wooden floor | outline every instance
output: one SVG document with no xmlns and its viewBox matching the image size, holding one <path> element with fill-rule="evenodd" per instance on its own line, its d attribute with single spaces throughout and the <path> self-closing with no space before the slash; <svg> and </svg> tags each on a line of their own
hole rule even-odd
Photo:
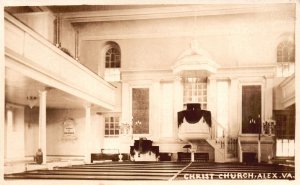
<svg viewBox="0 0 300 185">
<path fill-rule="evenodd" d="M 251 164 L 229 163 L 218 164 L 216 163 L 199 163 L 177 162 L 112 162 L 108 163 L 104 163 L 81 165 L 76 165 L 68 167 L 58 167 L 51 170 L 37 170 L 24 172 L 22 173 L 8 174 L 3 177 L 7 180 L 16 179 L 52 179 L 91 180 L 165 180 L 184 180 L 217 179 L 275 179 L 294 179 L 295 170 L 293 167 L 271 164 Z"/>
</svg>

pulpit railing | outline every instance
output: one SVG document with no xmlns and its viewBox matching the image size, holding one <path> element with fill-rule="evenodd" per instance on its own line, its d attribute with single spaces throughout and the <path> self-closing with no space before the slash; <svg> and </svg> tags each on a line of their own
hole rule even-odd
<svg viewBox="0 0 300 185">
<path fill-rule="evenodd" d="M 221 148 L 225 148 L 225 143 L 227 142 L 225 142 L 227 134 L 227 129 L 215 119 L 213 117 L 212 119 L 213 123 L 211 135 L 211 138 L 215 140 L 217 145 L 218 144 L 219 144 Z"/>
<path fill-rule="evenodd" d="M 225 157 L 229 155 L 230 155 L 233 157 L 238 157 L 238 138 L 236 137 L 232 137 L 228 135 L 228 131 L 227 128 L 226 128 L 216 120 L 213 117 L 212 119 L 213 123 L 212 130 L 212 139 L 214 139 L 217 145 L 218 144 L 222 150 L 223 148 Z"/>
</svg>

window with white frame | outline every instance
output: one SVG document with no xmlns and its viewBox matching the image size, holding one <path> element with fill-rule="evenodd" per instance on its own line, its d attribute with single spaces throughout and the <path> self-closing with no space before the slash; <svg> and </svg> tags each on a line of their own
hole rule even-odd
<svg viewBox="0 0 300 185">
<path fill-rule="evenodd" d="M 189 77 L 187 77 L 183 79 L 184 89 L 184 94 L 183 99 L 184 97 L 184 103 L 200 103 L 201 105 L 201 109 L 206 110 L 207 108 L 207 78 Z"/>
<path fill-rule="evenodd" d="M 277 76 L 280 77 L 287 77 L 291 75 L 295 72 L 295 49 L 294 42 L 289 40 L 284 40 L 286 41 L 282 41 L 277 47 Z"/>
<path fill-rule="evenodd" d="M 105 67 L 104 76 L 105 80 L 112 82 L 120 81 L 120 76 L 121 58 L 121 52 L 120 48 L 118 44 L 114 42 L 108 42 L 106 46 L 105 57 Z"/>
<path fill-rule="evenodd" d="M 106 137 L 110 137 L 119 136 L 120 131 L 119 124 L 119 116 L 105 116 L 105 135 Z"/>
</svg>

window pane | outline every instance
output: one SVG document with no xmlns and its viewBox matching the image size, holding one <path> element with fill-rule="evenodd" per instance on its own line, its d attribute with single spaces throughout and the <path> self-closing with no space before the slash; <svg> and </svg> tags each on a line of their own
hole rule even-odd
<svg viewBox="0 0 300 185">
<path fill-rule="evenodd" d="M 110 117 L 110 122 L 114 122 L 114 117 Z"/>
<path fill-rule="evenodd" d="M 105 130 L 105 135 L 109 135 L 109 130 Z"/>
<path fill-rule="evenodd" d="M 283 139 L 282 144 L 282 152 L 283 156 L 288 156 L 288 139 Z"/>
<path fill-rule="evenodd" d="M 115 130 L 115 135 L 119 135 L 119 130 Z"/>
<path fill-rule="evenodd" d="M 114 135 L 114 130 L 110 130 L 109 134 L 110 132 L 110 135 Z"/>
</svg>

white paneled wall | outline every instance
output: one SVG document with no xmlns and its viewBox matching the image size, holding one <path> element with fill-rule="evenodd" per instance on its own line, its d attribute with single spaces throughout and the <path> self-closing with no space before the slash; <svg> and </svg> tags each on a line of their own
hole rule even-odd
<svg viewBox="0 0 300 185">
<path fill-rule="evenodd" d="M 217 119 L 218 123 L 222 125 L 224 128 L 228 128 L 229 106 L 229 89 L 228 82 L 226 81 L 217 81 L 217 107 L 216 105 L 217 113 Z M 222 133 L 219 132 L 222 132 L 218 130 L 218 136 L 221 136 Z"/>
<path fill-rule="evenodd" d="M 5 140 L 6 144 L 6 148 L 5 152 L 6 160 L 20 160 L 24 159 L 25 150 L 24 139 L 24 108 L 19 106 L 17 107 L 10 108 L 6 110 L 6 136 Z"/>
<path fill-rule="evenodd" d="M 162 109 L 161 114 L 160 134 L 160 137 L 165 138 L 172 137 L 173 135 L 173 121 L 174 123 L 173 116 L 173 84 L 171 83 L 162 83 L 161 88 L 162 95 L 161 102 Z"/>
</svg>

